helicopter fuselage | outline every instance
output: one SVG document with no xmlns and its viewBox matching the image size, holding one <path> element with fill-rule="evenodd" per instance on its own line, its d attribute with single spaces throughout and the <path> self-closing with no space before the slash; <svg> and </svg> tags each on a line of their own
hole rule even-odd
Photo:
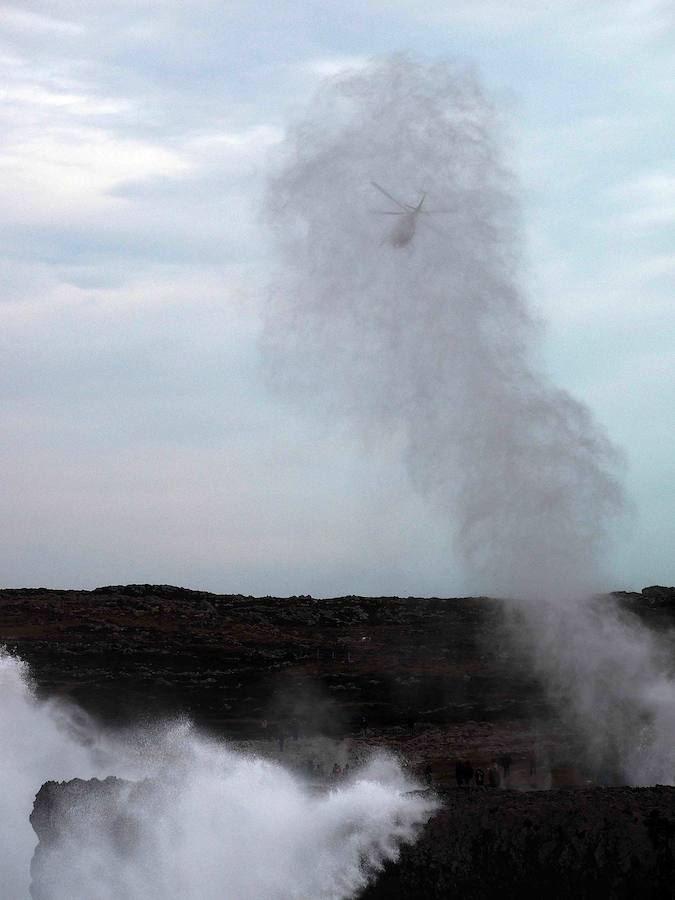
<svg viewBox="0 0 675 900">
<path fill-rule="evenodd" d="M 391 245 L 395 247 L 403 247 L 410 243 L 415 234 L 416 220 L 417 216 L 416 211 L 412 211 L 401 216 L 399 220 L 391 231 L 388 240 Z"/>
</svg>

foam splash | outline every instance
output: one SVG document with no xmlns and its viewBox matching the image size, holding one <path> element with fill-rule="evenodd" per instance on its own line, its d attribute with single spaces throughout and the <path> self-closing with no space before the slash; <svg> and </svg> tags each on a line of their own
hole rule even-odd
<svg viewBox="0 0 675 900">
<path fill-rule="evenodd" d="M 29 897 L 29 870 L 36 840 L 28 819 L 36 792 L 45 781 L 114 776 L 155 785 L 153 791 L 130 790 L 123 801 L 126 833 L 133 823 L 133 841 L 121 841 L 109 808 L 93 808 L 87 798 L 60 818 L 57 841 L 42 858 L 34 874 L 36 894 L 55 900 L 226 900 L 275 900 L 312 897 L 339 900 L 355 896 L 386 859 L 396 858 L 401 842 L 412 841 L 435 807 L 430 799 L 408 793 L 413 787 L 393 759 L 375 758 L 349 781 L 326 793 L 311 792 L 301 779 L 274 763 L 232 752 L 224 743 L 207 739 L 185 722 L 122 732 L 102 731 L 77 707 L 35 700 L 23 663 L 4 653 L 0 657 L 0 693 L 4 726 L 0 738 L 0 863 L 4 896 L 25 900 Z"/>
</svg>

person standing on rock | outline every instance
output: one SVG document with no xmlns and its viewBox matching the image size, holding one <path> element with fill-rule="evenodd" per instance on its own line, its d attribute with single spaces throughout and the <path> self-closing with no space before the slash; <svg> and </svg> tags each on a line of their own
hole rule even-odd
<svg viewBox="0 0 675 900">
<path fill-rule="evenodd" d="M 464 762 L 464 781 L 467 785 L 471 785 L 474 777 L 474 769 L 469 759 Z"/>
<path fill-rule="evenodd" d="M 455 769 L 455 774 L 456 782 L 458 786 L 462 786 L 464 783 L 464 761 L 460 759 L 456 762 Z"/>
<path fill-rule="evenodd" d="M 537 775 L 537 759 L 536 754 L 534 749 L 530 749 L 527 756 L 527 760 L 529 765 L 529 773 L 530 777 Z"/>
<path fill-rule="evenodd" d="M 496 764 L 493 762 L 488 769 L 488 783 L 490 787 L 495 788 L 499 788 L 501 783 L 501 778 L 499 770 Z"/>
</svg>

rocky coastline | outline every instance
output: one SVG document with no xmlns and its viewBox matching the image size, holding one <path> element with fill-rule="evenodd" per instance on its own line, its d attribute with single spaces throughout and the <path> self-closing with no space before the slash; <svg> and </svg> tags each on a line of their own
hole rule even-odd
<svg viewBox="0 0 675 900">
<path fill-rule="evenodd" d="M 435 790 L 441 804 L 414 844 L 402 846 L 398 860 L 387 863 L 361 895 L 361 900 L 433 900 L 455 896 L 471 900 L 495 900 L 506 897 L 559 900 L 598 897 L 626 900 L 637 897 L 661 900 L 675 896 L 675 787 L 560 789 L 527 792 L 473 787 Z M 30 820 L 39 840 L 31 867 L 33 900 L 61 900 L 56 872 L 78 863 L 67 854 L 79 854 L 90 833 L 106 834 L 105 845 L 114 858 L 120 858 L 120 872 L 125 855 L 144 841 L 142 820 L 133 814 L 137 804 L 149 806 L 159 786 L 147 780 L 136 784 L 115 778 L 46 783 L 38 793 Z M 73 843 L 72 833 L 80 834 L 80 839 Z"/>
</svg>

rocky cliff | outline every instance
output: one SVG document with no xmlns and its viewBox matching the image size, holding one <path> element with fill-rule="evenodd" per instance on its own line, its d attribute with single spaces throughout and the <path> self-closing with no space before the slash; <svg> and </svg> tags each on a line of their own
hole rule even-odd
<svg viewBox="0 0 675 900">
<path fill-rule="evenodd" d="M 543 702 L 526 669 L 517 665 L 503 639 L 501 602 L 484 598 L 440 599 L 348 597 L 324 600 L 309 597 L 265 598 L 214 595 L 165 586 L 134 585 L 99 589 L 89 592 L 28 590 L 0 592 L 0 640 L 30 662 L 38 687 L 45 692 L 68 694 L 90 710 L 110 718 L 123 717 L 147 706 L 184 710 L 212 727 L 250 731 L 264 718 L 276 718 L 277 706 L 310 693 L 312 707 L 319 695 L 331 708 L 324 726 L 350 726 L 366 715 L 373 725 L 404 724 L 410 715 L 436 722 L 516 718 L 528 715 Z"/>
<path fill-rule="evenodd" d="M 483 788 L 458 788 L 441 791 L 442 808 L 429 822 L 415 844 L 404 846 L 397 862 L 388 864 L 362 895 L 362 900 L 430 900 L 457 896 L 469 900 L 501 900 L 505 897 L 569 900 L 580 898 L 671 898 L 675 896 L 675 787 L 639 788 L 603 788 L 521 792 Z M 157 786 L 150 782 L 135 784 L 110 777 L 104 781 L 47 782 L 37 795 L 31 821 L 39 839 L 32 865 L 32 900 L 63 900 L 63 877 L 69 878 L 83 863 L 91 834 L 97 834 L 97 851 L 104 845 L 107 859 L 119 861 L 108 866 L 107 877 L 123 882 L 125 858 L 143 850 L 143 819 L 134 813 L 139 807 L 150 808 Z"/>
<path fill-rule="evenodd" d="M 382 598 L 346 597 L 320 600 L 307 596 L 281 598 L 210 594 L 168 586 L 132 585 L 100 588 L 92 591 L 0 590 L 0 641 L 29 661 L 39 693 L 71 697 L 96 717 L 113 723 L 139 716 L 186 713 L 209 730 L 229 738 L 273 741 L 278 725 L 296 720 L 302 731 L 340 736 L 359 734 L 365 718 L 367 740 L 401 750 L 413 764 L 431 763 L 436 784 L 452 779 L 454 758 L 464 754 L 485 762 L 507 749 L 522 766 L 528 750 L 537 742 L 549 756 L 555 749 L 561 764 L 576 756 L 565 735 L 558 734 L 541 686 L 507 637 L 504 624 L 505 602 L 487 598 Z M 622 593 L 606 598 L 660 631 L 675 628 L 675 589 L 653 587 L 636 594 Z"/>
<path fill-rule="evenodd" d="M 436 599 L 347 597 L 318 600 L 308 596 L 281 598 L 210 594 L 168 586 L 128 585 L 85 591 L 58 591 L 38 589 L 0 590 L 0 641 L 29 661 L 39 690 L 70 695 L 90 710 L 110 718 L 121 718 L 149 705 L 184 710 L 216 728 L 249 729 L 276 710 L 273 705 L 311 692 L 314 707 L 317 693 L 332 704 L 331 716 L 342 724 L 357 723 L 365 714 L 373 724 L 405 724 L 411 716 L 431 722 L 495 721 L 528 717 L 544 711 L 543 696 L 523 660 L 518 659 L 504 637 L 502 601 L 485 598 Z M 659 630 L 675 627 L 675 588 L 647 588 L 640 594 L 616 593 L 615 601 Z"/>
<path fill-rule="evenodd" d="M 378 880 L 362 894 L 362 900 L 415 900 L 456 897 L 466 900 L 500 900 L 511 897 L 554 900 L 578 900 L 582 898 L 675 898 L 675 787 L 567 789 L 523 793 L 467 787 L 446 792 L 444 808 L 432 819 L 416 844 L 404 847 L 397 863 L 387 865 Z"/>
</svg>

